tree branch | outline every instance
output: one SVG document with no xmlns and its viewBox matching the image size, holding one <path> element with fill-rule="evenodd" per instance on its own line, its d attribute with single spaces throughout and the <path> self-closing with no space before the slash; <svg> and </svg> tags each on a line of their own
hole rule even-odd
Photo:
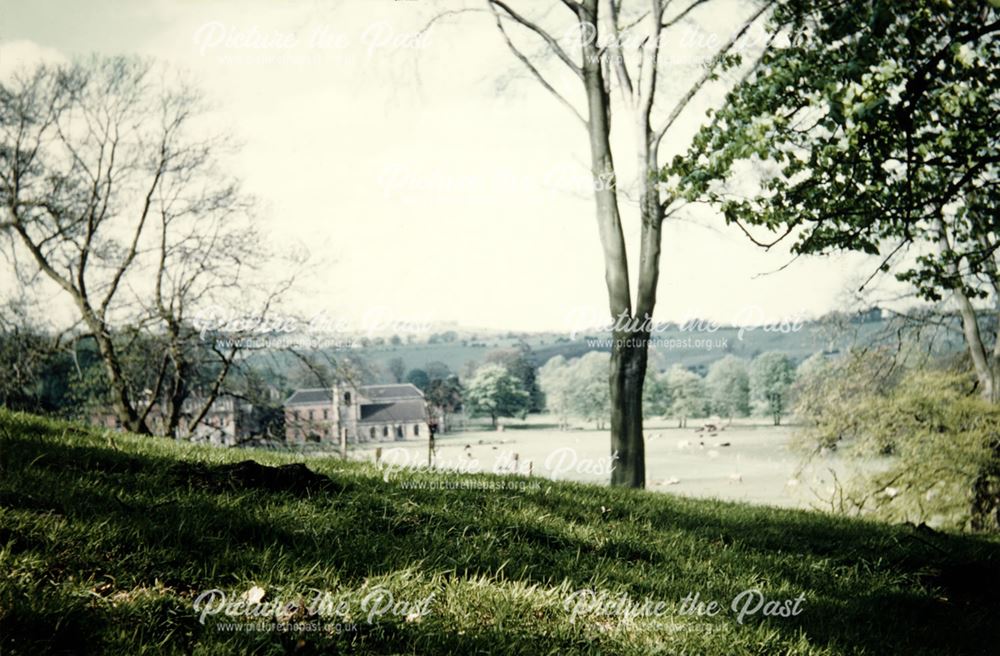
<svg viewBox="0 0 1000 656">
<path fill-rule="evenodd" d="M 546 42 L 549 47 L 576 75 L 582 79 L 583 75 L 582 68 L 575 63 L 552 36 L 536 24 L 530 21 L 510 8 L 503 0 L 486 0 L 496 15 L 495 7 L 499 7 L 512 19 L 526 28 L 534 32 L 538 35 Z"/>
<path fill-rule="evenodd" d="M 510 50 L 515 56 L 532 74 L 539 83 L 548 91 L 561 103 L 586 127 L 587 121 L 566 98 L 559 93 L 544 77 L 536 67 L 531 62 L 513 43 L 508 34 L 503 26 L 500 14 L 493 7 L 493 1 L 490 0 L 490 7 L 495 19 L 496 25 Z"/>
</svg>

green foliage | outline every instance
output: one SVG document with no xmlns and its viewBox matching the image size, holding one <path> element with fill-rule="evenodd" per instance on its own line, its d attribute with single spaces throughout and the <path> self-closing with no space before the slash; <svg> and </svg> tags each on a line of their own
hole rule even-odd
<svg viewBox="0 0 1000 656">
<path fill-rule="evenodd" d="M 450 376 L 444 379 L 435 379 L 431 381 L 425 394 L 426 400 L 436 407 L 447 413 L 454 413 L 462 408 L 463 396 L 463 389 L 457 377 L 455 376 Z"/>
<path fill-rule="evenodd" d="M 1000 151 L 996 118 L 1000 102 L 1000 24 L 997 11 L 980 0 L 816 3 L 801 0 L 779 2 L 771 29 L 781 34 L 765 52 L 755 73 L 729 94 L 727 104 L 696 137 L 690 150 L 662 172 L 665 181 L 682 197 L 717 203 L 728 222 L 760 225 L 795 238 L 794 252 L 819 253 L 842 249 L 884 255 L 883 271 L 899 260 L 898 278 L 911 282 L 924 298 L 938 300 L 944 291 L 961 288 L 971 297 L 985 296 L 997 279 L 997 222 L 1000 188 L 996 183 Z M 912 258 L 897 255 L 912 247 Z"/>
<path fill-rule="evenodd" d="M 28 327 L 3 326 L 3 317 L 0 317 L 0 405 L 8 408 L 38 412 L 60 412 L 67 411 L 69 388 L 72 371 L 72 358 L 70 354 L 55 349 L 52 339 L 43 333 Z"/>
<path fill-rule="evenodd" d="M 411 369 L 406 376 L 406 382 L 412 384 L 421 390 L 426 392 L 430 384 L 431 380 L 429 375 L 424 369 Z"/>
<path fill-rule="evenodd" d="M 842 511 L 871 512 L 895 521 L 923 522 L 957 528 L 1000 531 L 1000 408 L 973 395 L 973 382 L 967 375 L 938 371 L 911 371 L 897 377 L 898 383 L 873 376 L 873 368 L 856 359 L 829 366 L 822 388 L 835 398 L 818 412 L 814 406 L 810 415 L 809 442 L 841 445 L 841 451 L 854 458 L 864 459 L 891 453 L 887 468 L 852 480 L 843 492 Z M 877 384 L 882 392 L 870 389 Z"/>
<path fill-rule="evenodd" d="M 828 358 L 820 354 L 814 354 L 799 366 L 796 379 L 791 392 L 794 414 L 806 425 L 796 436 L 797 447 L 813 454 L 821 449 L 837 449 L 842 443 L 857 440 L 866 426 L 852 410 L 867 400 L 882 396 L 898 382 L 900 369 L 896 368 L 895 354 L 882 349 L 852 350 L 842 357 Z M 884 445 L 880 452 L 887 453 L 891 450 L 890 445 Z"/>
<path fill-rule="evenodd" d="M 545 396 L 547 411 L 557 416 L 560 428 L 567 428 L 569 418 L 573 413 L 572 400 L 572 376 L 573 370 L 562 355 L 550 358 L 538 371 L 538 379 L 540 387 Z"/>
<path fill-rule="evenodd" d="M 643 389 L 643 401 L 642 405 L 644 418 L 662 417 L 669 412 L 672 402 L 672 397 L 665 376 L 661 375 L 651 366 L 647 366 Z"/>
<path fill-rule="evenodd" d="M 500 364 L 485 364 L 475 371 L 475 375 L 467 382 L 464 399 L 465 408 L 474 416 L 489 416 L 495 426 L 498 417 L 508 417 L 523 416 L 528 412 L 530 405 L 530 395 L 522 386 L 521 381 Z"/>
<path fill-rule="evenodd" d="M 580 357 L 568 361 L 561 356 L 552 357 L 539 371 L 539 382 L 544 393 L 549 411 L 555 413 L 563 427 L 567 426 L 569 417 L 577 417 L 585 421 L 594 423 L 598 429 L 602 429 L 610 416 L 610 392 L 608 384 L 610 356 L 607 352 L 592 351 Z"/>
<path fill-rule="evenodd" d="M 710 367 L 705 381 L 713 411 L 721 416 L 730 418 L 747 416 L 750 412 L 750 392 L 748 366 L 745 360 L 732 355 L 728 355 L 713 363 Z"/>
<path fill-rule="evenodd" d="M 665 374 L 665 381 L 671 399 L 670 412 L 678 421 L 681 426 L 686 425 L 687 419 L 707 416 L 709 409 L 709 400 L 704 381 L 699 375 L 686 369 L 679 365 L 675 365 Z"/>
<path fill-rule="evenodd" d="M 503 366 L 520 381 L 521 385 L 529 394 L 529 412 L 541 412 L 545 406 L 545 399 L 537 380 L 537 366 L 534 353 L 530 345 L 523 341 L 513 348 L 494 351 L 488 354 L 485 359 L 485 363 L 495 363 Z"/>
<path fill-rule="evenodd" d="M 390 359 L 387 365 L 390 374 L 394 383 L 402 383 L 407 370 L 405 362 L 401 357 L 395 357 Z"/>
<path fill-rule="evenodd" d="M 775 425 L 779 425 L 782 416 L 787 410 L 789 399 L 789 391 L 794 378 L 794 370 L 791 362 L 785 354 L 776 352 L 767 352 L 756 357 L 752 362 L 750 368 L 749 381 L 751 398 L 759 412 L 772 417 Z"/>
<path fill-rule="evenodd" d="M 427 373 L 431 381 L 438 380 L 444 380 L 453 374 L 450 369 L 445 363 L 438 361 L 434 361 L 426 363 L 423 368 Z"/>
</svg>

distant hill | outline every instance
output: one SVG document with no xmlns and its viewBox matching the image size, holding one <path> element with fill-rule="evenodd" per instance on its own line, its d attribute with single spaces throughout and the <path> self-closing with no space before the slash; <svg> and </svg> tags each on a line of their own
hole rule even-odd
<svg viewBox="0 0 1000 656">
<path fill-rule="evenodd" d="M 781 351 L 798 363 L 816 352 L 837 353 L 856 345 L 865 345 L 895 339 L 895 334 L 888 321 L 868 318 L 854 321 L 813 321 L 804 323 L 795 332 L 781 332 L 759 328 L 720 327 L 716 331 L 684 330 L 676 326 L 654 335 L 650 362 L 660 371 L 677 364 L 702 373 L 715 361 L 728 354 L 750 359 L 765 351 Z M 471 364 L 481 364 L 489 353 L 496 350 L 514 348 L 523 342 L 532 348 L 538 366 L 559 355 L 568 359 L 581 356 L 590 351 L 610 351 L 609 334 L 578 335 L 573 340 L 565 333 L 490 333 L 478 331 L 473 335 L 463 335 L 460 331 L 453 342 L 426 343 L 361 347 L 352 351 L 385 369 L 392 358 L 401 358 L 408 369 L 422 368 L 431 362 L 444 362 L 452 371 L 461 375 Z M 960 350 L 964 347 L 956 334 L 951 341 L 940 342 L 936 347 L 946 350 Z"/>
</svg>

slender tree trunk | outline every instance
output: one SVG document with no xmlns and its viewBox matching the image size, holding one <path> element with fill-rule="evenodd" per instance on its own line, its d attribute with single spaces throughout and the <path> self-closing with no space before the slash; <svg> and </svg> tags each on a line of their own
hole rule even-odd
<svg viewBox="0 0 1000 656">
<path fill-rule="evenodd" d="M 140 434 L 151 434 L 145 423 L 141 421 L 134 407 L 110 336 L 106 335 L 99 335 L 95 330 L 95 337 L 109 380 L 113 408 L 119 420 L 129 431 Z"/>
<path fill-rule="evenodd" d="M 957 262 L 949 258 L 948 272 L 954 283 L 953 293 L 961 316 L 964 337 L 979 385 L 982 398 L 993 403 L 1000 401 L 1000 378 L 997 363 L 990 363 L 989 352 L 982 338 L 976 311 L 965 291 Z M 942 255 L 948 255 L 952 250 L 944 219 L 939 216 L 936 220 L 938 235 L 938 245 Z M 999 340 L 996 346 L 1000 346 Z"/>
<path fill-rule="evenodd" d="M 112 405 L 114 411 L 118 419 L 127 430 L 140 434 L 151 434 L 145 422 L 140 418 L 129 392 L 114 343 L 105 323 L 98 318 L 81 298 L 76 297 L 77 304 L 81 308 L 85 322 L 94 337 L 109 380 Z"/>
<path fill-rule="evenodd" d="M 618 205 L 616 173 L 610 143 L 610 103 L 598 45 L 589 40 L 582 40 L 582 70 L 588 108 L 587 122 L 599 233 L 604 257 L 611 321 L 632 317 L 631 297 L 626 252 Z M 609 378 L 611 410 L 611 456 L 616 459 L 610 484 L 640 488 L 645 486 L 644 449 L 642 433 L 642 391 L 646 362 L 646 335 L 616 331 L 612 348 Z M 581 3 L 580 20 L 597 24 L 597 0 L 585 0 Z"/>
</svg>

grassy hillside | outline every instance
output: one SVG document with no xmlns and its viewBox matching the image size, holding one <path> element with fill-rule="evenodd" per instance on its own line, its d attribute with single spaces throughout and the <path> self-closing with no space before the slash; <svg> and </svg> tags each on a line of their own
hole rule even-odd
<svg viewBox="0 0 1000 656">
<path fill-rule="evenodd" d="M 231 465 L 248 457 L 271 466 L 293 463 L 292 457 L 256 452 L 199 448 L 162 439 L 109 434 L 0 410 L 0 650 L 6 654 L 79 653 L 301 653 L 904 654 L 995 653 L 1000 640 L 998 585 L 1000 546 L 996 541 L 790 511 L 682 499 L 666 495 L 524 479 L 416 473 L 384 477 L 371 466 L 328 459 L 308 460 L 309 472 L 295 466 L 276 470 Z M 738 622 L 729 602 L 746 589 L 758 589 L 771 600 L 803 599 L 795 617 L 761 617 L 761 610 Z M 266 618 L 247 618 L 241 613 L 279 600 L 312 599 L 318 590 L 330 594 L 324 616 L 284 607 Z M 205 614 L 203 625 L 193 602 L 209 589 L 220 589 L 230 601 L 252 594 L 234 616 Z M 679 600 L 692 593 L 722 603 L 718 615 L 680 615 Z M 262 619 L 288 630 L 248 630 Z M 588 601 L 585 588 L 606 596 L 604 605 Z"/>
</svg>

